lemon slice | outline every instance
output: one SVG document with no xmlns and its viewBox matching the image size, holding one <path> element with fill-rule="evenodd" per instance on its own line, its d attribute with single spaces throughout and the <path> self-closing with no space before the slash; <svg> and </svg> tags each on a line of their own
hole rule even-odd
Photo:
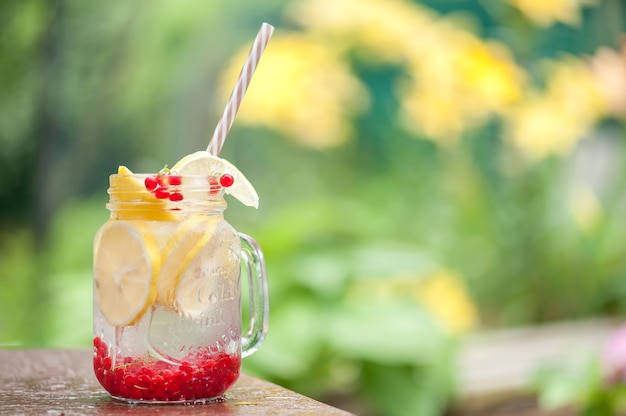
<svg viewBox="0 0 626 416">
<path fill-rule="evenodd" d="M 167 210 L 167 202 L 157 198 L 145 188 L 144 184 L 133 176 L 133 172 L 125 166 L 119 166 L 117 176 L 112 176 L 110 186 L 113 191 L 110 198 L 110 203 L 126 203 L 133 204 L 132 208 L 141 208 L 140 210 L 123 208 L 118 210 L 114 210 L 114 218 L 120 220 L 132 220 L 136 219 L 160 221 L 175 221 L 177 218 L 172 212 Z"/>
<path fill-rule="evenodd" d="M 157 286 L 157 298 L 156 303 L 168 307 L 173 305 L 176 290 L 181 275 L 198 253 L 203 246 L 210 240 L 220 219 L 216 217 L 210 217 L 199 215 L 193 215 L 181 222 L 174 231 L 161 252 L 162 264 L 160 275 Z"/>
<path fill-rule="evenodd" d="M 95 246 L 93 266 L 95 295 L 100 310 L 105 319 L 112 325 L 118 327 L 132 325 L 138 321 L 155 300 L 156 294 L 156 284 L 160 271 L 161 262 L 157 245 L 153 236 L 143 224 L 124 221 L 112 221 L 105 224 L 98 234 Z"/>
<path fill-rule="evenodd" d="M 232 186 L 223 188 L 226 194 L 230 194 L 245 205 L 257 208 L 259 200 L 258 195 L 254 188 L 241 172 L 232 164 L 224 159 L 217 157 L 206 151 L 198 151 L 184 157 L 175 164 L 171 170 L 179 174 L 186 175 L 202 175 L 209 176 L 213 175 L 219 177 L 224 174 L 231 174 L 234 180 Z"/>
</svg>

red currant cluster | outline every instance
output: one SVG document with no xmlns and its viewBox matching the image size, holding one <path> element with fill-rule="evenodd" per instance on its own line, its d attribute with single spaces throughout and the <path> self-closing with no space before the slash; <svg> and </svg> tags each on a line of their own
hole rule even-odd
<svg viewBox="0 0 626 416">
<path fill-rule="evenodd" d="M 176 187 L 181 185 L 182 181 L 182 177 L 178 175 L 163 173 L 159 173 L 159 174 L 146 177 L 144 183 L 147 190 L 155 195 L 159 199 L 168 199 L 171 201 L 181 201 L 184 197 Z"/>
<path fill-rule="evenodd" d="M 109 347 L 100 337 L 94 337 L 94 358 L 93 363 L 96 376 L 101 385 L 113 396 L 133 400 L 174 402 L 216 398 L 223 394 L 239 377 L 241 360 L 239 356 L 229 355 L 223 352 L 213 353 L 206 351 L 199 351 L 189 356 L 178 366 L 163 362 L 137 357 L 125 357 L 114 364 L 109 352 Z"/>
<path fill-rule="evenodd" d="M 146 177 L 144 184 L 147 190 L 152 193 L 159 199 L 168 199 L 174 202 L 183 200 L 183 196 L 178 187 L 182 184 L 182 177 L 168 172 L 162 172 L 158 174 Z M 209 188 L 209 193 L 212 195 L 218 194 L 222 187 L 226 188 L 232 186 L 234 182 L 234 177 L 230 174 L 226 173 L 219 176 L 208 176 Z"/>
</svg>

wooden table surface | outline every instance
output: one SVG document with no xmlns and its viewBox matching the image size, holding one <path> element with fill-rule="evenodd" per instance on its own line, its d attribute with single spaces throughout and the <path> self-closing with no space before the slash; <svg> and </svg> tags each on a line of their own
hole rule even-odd
<svg viewBox="0 0 626 416">
<path fill-rule="evenodd" d="M 109 397 L 96 380 L 92 368 L 92 352 L 87 350 L 0 350 L 0 415 L 9 415 L 13 416 L 28 415 L 66 416 L 75 415 L 215 415 L 221 416 L 253 415 L 326 415 L 349 416 L 349 413 L 311 399 L 271 383 L 243 374 L 237 382 L 225 395 L 224 401 L 205 405 L 129 405 L 115 401 Z"/>
</svg>

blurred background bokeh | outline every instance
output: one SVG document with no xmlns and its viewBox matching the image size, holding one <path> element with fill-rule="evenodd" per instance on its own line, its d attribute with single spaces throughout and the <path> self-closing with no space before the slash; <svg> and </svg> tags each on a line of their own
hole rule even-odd
<svg viewBox="0 0 626 416">
<path fill-rule="evenodd" d="M 258 28 L 264 20 L 276 27 L 221 154 L 243 170 L 261 195 L 258 211 L 230 200 L 226 218 L 238 230 L 254 236 L 265 250 L 271 289 L 270 331 L 264 346 L 244 363 L 245 370 L 310 396 L 368 415 L 436 415 L 445 413 L 457 388 L 453 362 L 460 341 L 476 332 L 596 317 L 624 318 L 626 310 L 626 2 L 620 0 L 278 0 L 252 2 L 155 0 L 151 1 L 2 0 L 0 8 L 0 347 L 89 347 L 91 343 L 91 243 L 96 229 L 109 217 L 106 209 L 108 177 L 122 163 L 137 172 L 153 172 L 193 151 L 205 148 Z"/>
</svg>

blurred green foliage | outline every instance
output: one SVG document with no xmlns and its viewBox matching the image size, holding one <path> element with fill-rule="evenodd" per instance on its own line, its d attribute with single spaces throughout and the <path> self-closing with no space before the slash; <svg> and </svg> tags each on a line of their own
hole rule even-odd
<svg viewBox="0 0 626 416">
<path fill-rule="evenodd" d="M 108 176 L 120 164 L 148 173 L 206 146 L 237 71 L 261 20 L 277 27 L 222 154 L 242 169 L 260 193 L 261 207 L 257 212 L 231 202 L 226 216 L 236 228 L 257 238 L 267 258 L 271 292 L 270 332 L 264 346 L 244 363 L 245 370 L 315 397 L 349 407 L 360 414 L 441 415 L 454 392 L 453 358 L 457 340 L 472 330 L 600 315 L 622 315 L 626 307 L 626 214 L 626 147 L 624 94 L 618 74 L 626 72 L 624 4 L 618 0 L 568 3 L 515 1 L 268 1 L 253 5 L 230 2 L 113 1 L 105 2 L 23 0 L 0 2 L 0 260 L 0 346 L 88 347 L 91 342 L 91 241 L 96 230 L 108 217 L 105 207 Z"/>
</svg>

